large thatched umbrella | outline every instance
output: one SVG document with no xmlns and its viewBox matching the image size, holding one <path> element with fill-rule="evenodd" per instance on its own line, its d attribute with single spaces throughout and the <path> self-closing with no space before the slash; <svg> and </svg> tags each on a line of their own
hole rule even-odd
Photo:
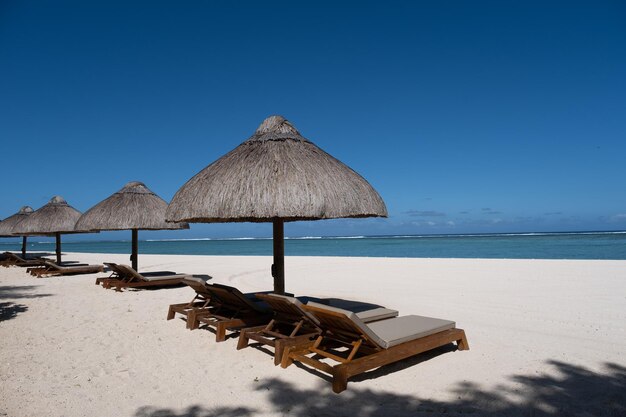
<svg viewBox="0 0 626 417">
<path fill-rule="evenodd" d="M 5 237 L 9 237 L 22 236 L 20 235 L 12 234 L 12 230 L 15 225 L 26 217 L 33 213 L 35 211 L 29 206 L 22 206 L 18 212 L 11 216 L 3 220 L 0 224 L 0 236 Z M 27 236 L 23 234 L 22 239 L 22 257 L 26 257 Z"/>
<path fill-rule="evenodd" d="M 75 228 L 76 221 L 80 218 L 81 213 L 70 205 L 61 196 L 54 196 L 49 202 L 16 224 L 12 230 L 15 235 L 54 235 L 56 242 L 56 260 L 59 264 L 62 258 L 61 251 L 61 234 L 75 233 L 79 232 Z"/>
<path fill-rule="evenodd" d="M 131 259 L 133 268 L 138 271 L 138 230 L 186 229 L 190 227 L 185 223 L 178 224 L 165 222 L 165 213 L 167 206 L 166 202 L 140 182 L 129 182 L 123 188 L 85 212 L 76 224 L 76 228 L 96 230 L 132 230 L 132 250 Z"/>
<path fill-rule="evenodd" d="M 339 218 L 386 217 L 387 211 L 382 198 L 364 178 L 302 136 L 287 120 L 280 116 L 271 116 L 264 121 L 249 139 L 198 173 L 179 189 L 168 207 L 166 217 L 167 221 L 206 222 L 273 222 L 274 261 L 272 268 L 275 292 L 284 294 L 284 222 L 291 221 Z"/>
</svg>

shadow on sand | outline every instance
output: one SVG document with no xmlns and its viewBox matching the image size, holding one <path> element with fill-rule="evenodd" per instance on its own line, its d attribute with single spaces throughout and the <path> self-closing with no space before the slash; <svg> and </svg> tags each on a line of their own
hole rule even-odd
<svg viewBox="0 0 626 417">
<path fill-rule="evenodd" d="M 0 305 L 0 322 L 8 320 L 15 318 L 18 314 L 22 313 L 28 310 L 28 306 L 21 304 L 17 304 L 10 302 L 2 302 Z"/>
<path fill-rule="evenodd" d="M 226 408 L 220 407 L 212 409 L 208 409 L 200 406 L 191 406 L 184 410 L 179 412 L 177 412 L 171 409 L 155 409 L 151 407 L 143 407 L 138 410 L 135 415 L 137 417 L 242 417 L 256 415 L 251 409 L 243 407 L 237 408 Z"/>
<path fill-rule="evenodd" d="M 286 415 L 299 417 L 320 416 L 358 416 L 363 417 L 404 416 L 463 415 L 486 416 L 626 416 L 626 368 L 618 364 L 606 363 L 602 372 L 597 373 L 585 368 L 557 361 L 550 361 L 551 372 L 537 375 L 513 375 L 508 383 L 486 390 L 473 383 L 462 383 L 450 388 L 449 392 L 455 400 L 439 401 L 419 397 L 420 385 L 415 386 L 416 395 L 404 395 L 358 388 L 358 384 L 349 385 L 348 390 L 338 395 L 332 393 L 326 382 L 317 389 L 299 389 L 289 383 L 276 379 L 260 380 L 255 390 L 267 393 L 270 409 L 256 410 L 245 407 L 210 409 L 197 404 L 181 411 L 143 407 L 136 412 L 135 417 L 205 417 L 220 416 L 233 417 L 267 415 Z"/>
<path fill-rule="evenodd" d="M 0 302 L 0 322 L 15 318 L 19 314 L 28 311 L 28 306 L 21 304 L 15 303 L 14 300 L 39 298 L 51 296 L 53 294 L 33 294 L 34 289 L 38 287 L 37 285 L 30 285 L 26 286 L 0 286 L 0 300 L 8 300 L 5 302 Z"/>
</svg>

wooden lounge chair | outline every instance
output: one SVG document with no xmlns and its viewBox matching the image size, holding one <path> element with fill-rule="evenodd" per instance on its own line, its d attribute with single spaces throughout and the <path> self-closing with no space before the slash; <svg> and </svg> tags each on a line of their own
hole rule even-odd
<svg viewBox="0 0 626 417">
<path fill-rule="evenodd" d="M 69 275 L 88 274 L 102 272 L 104 269 L 103 265 L 86 265 L 88 264 L 66 266 L 57 264 L 51 261 L 44 261 L 42 266 L 38 267 L 29 268 L 28 271 L 30 274 L 39 278 L 45 277 Z"/>
<path fill-rule="evenodd" d="M 304 305 L 298 298 L 275 294 L 257 294 L 258 298 L 268 304 L 274 312 L 272 320 L 266 325 L 242 329 L 240 333 L 237 349 L 242 349 L 248 346 L 250 339 L 265 345 L 274 346 L 274 364 L 279 365 L 282 359 L 283 351 L 286 346 L 296 346 L 300 344 L 310 344 L 310 340 L 321 333 L 318 319 L 302 307 Z M 355 313 L 361 320 L 367 323 L 398 316 L 399 311 L 378 307 Z"/>
<path fill-rule="evenodd" d="M 200 278 L 192 277 L 190 278 L 185 278 L 181 281 L 195 290 L 195 295 L 191 301 L 187 303 L 171 304 L 168 309 L 167 321 L 173 319 L 177 313 L 187 317 L 187 328 L 191 329 L 191 323 L 189 319 L 190 314 L 195 314 L 211 310 L 216 304 L 215 296 L 207 288 L 207 282 Z M 211 301 L 213 301 L 213 305 L 211 305 Z"/>
<path fill-rule="evenodd" d="M 256 302 L 252 301 L 237 289 L 229 286 L 218 284 L 210 284 L 206 286 L 211 295 L 214 307 L 209 311 L 203 311 L 199 312 L 193 311 L 188 315 L 188 327 L 195 330 L 202 323 L 215 328 L 216 334 L 216 341 L 221 342 L 225 340 L 226 336 L 226 330 L 235 330 L 267 323 L 271 320 L 272 314 L 268 306 L 261 302 Z"/>
<path fill-rule="evenodd" d="M 2 261 L 0 261 L 0 265 L 7 267 L 13 266 L 26 267 L 32 267 L 41 266 L 46 258 L 34 257 L 36 258 L 30 258 L 28 257 L 24 258 L 17 254 L 10 252 L 4 252 Z"/>
<path fill-rule="evenodd" d="M 111 276 L 98 278 L 95 281 L 96 285 L 102 284 L 103 288 L 113 288 L 117 291 L 121 291 L 124 288 L 136 288 L 159 287 L 180 285 L 183 279 L 193 277 L 188 274 L 177 274 L 170 271 L 148 272 L 139 273 L 127 265 L 111 263 L 104 263 L 112 272 Z"/>
<path fill-rule="evenodd" d="M 281 366 L 285 368 L 295 361 L 311 366 L 332 376 L 332 390 L 338 394 L 347 388 L 347 381 L 350 377 L 384 365 L 389 364 L 456 341 L 459 350 L 467 350 L 469 347 L 464 330 L 455 328 L 455 323 L 451 321 L 427 317 L 411 315 L 388 319 L 366 324 L 351 312 L 315 303 L 310 303 L 302 307 L 307 311 L 313 314 L 319 321 L 322 332 L 313 342 L 303 346 L 287 346 L 283 353 Z M 319 357 L 339 363 L 333 366 L 323 361 Z M 337 350 L 337 346 L 344 347 L 344 351 Z"/>
</svg>

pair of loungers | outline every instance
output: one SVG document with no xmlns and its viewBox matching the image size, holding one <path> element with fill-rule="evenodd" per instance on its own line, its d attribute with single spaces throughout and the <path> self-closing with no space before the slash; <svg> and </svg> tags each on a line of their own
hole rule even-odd
<svg viewBox="0 0 626 417">
<path fill-rule="evenodd" d="M 225 330 L 240 330 L 238 349 L 246 348 L 250 339 L 274 347 L 274 363 L 287 367 L 295 361 L 311 366 L 332 376 L 333 391 L 338 393 L 346 389 L 348 378 L 375 368 L 407 358 L 429 350 L 455 342 L 460 350 L 469 349 L 464 330 L 456 328 L 452 321 L 414 315 L 398 317 L 397 311 L 379 307 L 356 312 L 313 301 L 304 304 L 296 297 L 268 294 L 244 295 L 235 288 L 217 284 L 192 283 L 184 281 L 196 290 L 196 297 L 189 303 L 171 305 L 167 316 L 171 320 L 178 312 L 187 316 L 187 328 L 194 329 L 200 322 L 216 328 L 217 341 L 225 340 Z M 333 367 L 327 360 L 337 362 Z M 255 320 L 258 324 L 250 326 Z"/>
<path fill-rule="evenodd" d="M 272 312 L 269 307 L 258 299 L 256 295 L 241 293 L 237 288 L 219 284 L 210 284 L 196 278 L 187 278 L 182 281 L 196 291 L 196 295 L 189 303 L 173 304 L 169 306 L 167 320 L 174 319 L 176 313 L 186 316 L 188 329 L 195 330 L 202 324 L 215 329 L 216 334 L 216 341 L 220 342 L 226 340 L 226 332 L 265 323 L 271 320 Z"/>
<path fill-rule="evenodd" d="M 148 272 L 140 273 L 136 271 L 131 267 L 127 265 L 111 263 L 105 263 L 111 272 L 111 276 L 97 278 L 95 282 L 96 286 L 101 284 L 104 288 L 120 291 L 124 288 L 138 288 L 161 287 L 181 285 L 183 279 L 189 279 L 193 276 L 186 274 L 179 274 L 170 271 Z"/>
<path fill-rule="evenodd" d="M 81 264 L 74 262 L 66 262 L 59 264 L 45 258 L 23 258 L 15 253 L 6 252 L 4 261 L 2 263 L 3 266 L 11 266 L 26 267 L 28 273 L 36 277 L 45 277 L 71 275 L 95 273 L 103 271 L 103 265 L 93 265 Z"/>
<path fill-rule="evenodd" d="M 2 259 L 0 262 L 0 266 L 10 267 L 11 266 L 27 267 L 40 265 L 46 259 L 41 257 L 23 257 L 15 253 L 9 252 L 4 252 L 2 255 Z"/>
<path fill-rule="evenodd" d="M 40 265 L 27 268 L 27 272 L 34 276 L 39 278 L 43 277 L 62 276 L 69 275 L 88 274 L 102 272 L 104 269 L 103 265 L 73 264 L 72 265 L 58 264 L 54 262 L 45 260 Z"/>
</svg>

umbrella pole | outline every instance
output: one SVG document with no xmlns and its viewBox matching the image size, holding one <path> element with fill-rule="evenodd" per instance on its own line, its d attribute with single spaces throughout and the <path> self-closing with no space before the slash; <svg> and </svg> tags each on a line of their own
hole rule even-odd
<svg viewBox="0 0 626 417">
<path fill-rule="evenodd" d="M 272 275 L 274 278 L 274 293 L 283 295 L 285 290 L 284 277 L 284 221 L 281 219 L 275 219 L 273 222 L 273 256 Z"/>
<path fill-rule="evenodd" d="M 57 264 L 60 264 L 61 262 L 62 257 L 61 256 L 61 233 L 57 232 L 56 234 L 55 232 L 56 246 L 56 260 Z"/>
<path fill-rule="evenodd" d="M 27 236 L 23 236 L 22 241 L 22 246 L 21 250 L 22 254 L 22 258 L 24 258 L 25 260 L 26 254 L 27 240 Z"/>
<path fill-rule="evenodd" d="M 132 229 L 132 252 L 131 256 L 132 268 L 136 271 L 138 271 L 138 229 Z"/>
</svg>

